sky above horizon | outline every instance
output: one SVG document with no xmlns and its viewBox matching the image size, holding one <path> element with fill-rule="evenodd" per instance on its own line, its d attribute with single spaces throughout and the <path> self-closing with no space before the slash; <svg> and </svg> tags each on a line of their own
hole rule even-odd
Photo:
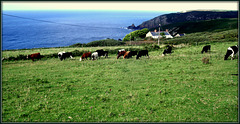
<svg viewBox="0 0 240 124">
<path fill-rule="evenodd" d="M 53 2 L 43 1 L 45 2 L 35 1 L 2 1 L 2 10 L 121 10 L 142 11 L 165 11 L 178 12 L 194 10 L 238 10 L 238 1 L 176 1 L 169 2 L 165 1 L 130 1 L 132 2 L 124 1 L 92 1 L 83 1 L 67 2 L 69 1 L 64 2 L 60 1 Z"/>
</svg>

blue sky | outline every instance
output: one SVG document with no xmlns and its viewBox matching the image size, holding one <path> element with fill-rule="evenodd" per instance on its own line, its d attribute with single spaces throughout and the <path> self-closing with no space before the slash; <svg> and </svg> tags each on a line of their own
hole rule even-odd
<svg viewBox="0 0 240 124">
<path fill-rule="evenodd" d="M 126 10 L 147 11 L 170 11 L 174 12 L 175 11 L 177 12 L 195 10 L 238 10 L 238 1 L 170 1 L 172 2 L 164 1 L 134 1 L 130 2 L 126 1 L 107 1 L 103 2 L 99 1 L 86 1 L 88 2 L 80 1 L 74 1 L 70 2 L 66 1 L 57 1 L 53 2 L 43 1 L 44 2 L 38 1 L 29 1 L 31 2 L 25 1 L 2 1 L 2 10 Z"/>
</svg>

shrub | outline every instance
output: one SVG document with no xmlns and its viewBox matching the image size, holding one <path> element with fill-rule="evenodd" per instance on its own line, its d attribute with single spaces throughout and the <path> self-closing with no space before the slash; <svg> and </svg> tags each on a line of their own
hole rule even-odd
<svg viewBox="0 0 240 124">
<path fill-rule="evenodd" d="M 144 46 L 144 49 L 148 49 L 146 50 L 151 51 L 159 50 L 161 48 L 156 44 L 148 44 Z"/>
<path fill-rule="evenodd" d="M 71 45 L 68 47 L 85 47 L 86 45 L 87 44 L 78 43 L 76 44 Z"/>
<path fill-rule="evenodd" d="M 75 56 L 81 56 L 84 52 L 85 51 L 74 50 L 73 52 L 72 50 L 72 55 Z"/>
<path fill-rule="evenodd" d="M 17 60 L 26 60 L 27 58 L 27 56 L 21 55 L 21 54 L 17 56 L 16 59 Z"/>
<path fill-rule="evenodd" d="M 91 42 L 86 44 L 87 47 L 91 47 L 104 46 L 117 46 L 125 44 L 124 42 L 112 39 L 107 39 L 105 40 L 100 40 Z"/>
<path fill-rule="evenodd" d="M 150 31 L 146 28 L 145 28 L 141 30 L 137 30 L 130 33 L 126 35 L 123 39 L 123 41 L 130 41 L 130 36 L 131 38 L 131 40 L 140 40 L 141 38 L 141 40 L 145 38 L 147 33 Z"/>
</svg>

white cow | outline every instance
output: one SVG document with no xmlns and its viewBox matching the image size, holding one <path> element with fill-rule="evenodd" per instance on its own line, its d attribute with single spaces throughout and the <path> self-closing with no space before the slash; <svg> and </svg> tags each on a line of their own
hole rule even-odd
<svg viewBox="0 0 240 124">
<path fill-rule="evenodd" d="M 94 54 L 93 52 L 91 56 L 92 60 L 94 60 L 98 59 L 98 52 L 94 52 Z"/>
</svg>

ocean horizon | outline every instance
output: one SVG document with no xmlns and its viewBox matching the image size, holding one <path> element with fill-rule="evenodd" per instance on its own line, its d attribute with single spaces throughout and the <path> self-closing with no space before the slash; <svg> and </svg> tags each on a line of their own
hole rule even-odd
<svg viewBox="0 0 240 124">
<path fill-rule="evenodd" d="M 141 11 L 98 11 L 94 10 L 90 11 L 50 11 L 31 11 L 2 11 L 2 50 L 26 49 L 39 48 L 62 47 L 67 46 L 78 43 L 88 43 L 93 41 L 106 39 L 108 38 L 117 40 L 124 38 L 126 34 L 127 34 L 133 31 L 126 28 L 132 24 L 139 25 L 143 22 L 153 18 L 170 12 Z"/>
</svg>

